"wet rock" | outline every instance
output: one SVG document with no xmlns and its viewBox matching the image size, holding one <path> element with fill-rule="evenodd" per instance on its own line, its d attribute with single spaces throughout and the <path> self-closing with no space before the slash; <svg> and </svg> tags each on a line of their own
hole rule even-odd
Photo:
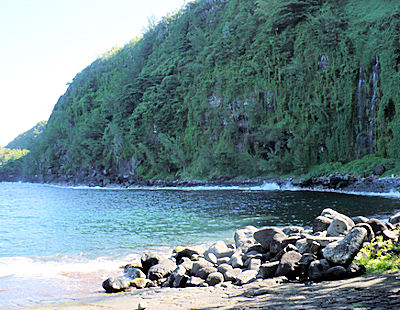
<svg viewBox="0 0 400 310">
<path fill-rule="evenodd" d="M 347 269 L 342 266 L 335 266 L 328 269 L 325 274 L 325 279 L 330 281 L 332 280 L 336 280 L 343 279 L 347 277 Z"/>
<path fill-rule="evenodd" d="M 258 273 L 258 271 L 256 270 L 248 270 L 241 272 L 237 277 L 237 279 L 235 283 L 237 285 L 243 285 L 251 282 L 255 280 Z"/>
<path fill-rule="evenodd" d="M 286 236 L 281 229 L 274 227 L 266 227 L 254 233 L 254 236 L 255 240 L 259 242 L 264 249 L 268 251 L 269 250 L 274 253 L 278 253 L 283 247 L 282 241 L 286 238 Z M 273 251 L 271 251 L 271 246 L 273 249 Z"/>
<path fill-rule="evenodd" d="M 221 241 L 219 241 L 210 246 L 210 248 L 203 254 L 206 255 L 209 253 L 210 253 L 216 256 L 217 259 L 223 257 L 229 257 L 233 255 L 235 251 L 227 246 L 225 242 Z"/>
<path fill-rule="evenodd" d="M 387 229 L 385 224 L 381 221 L 375 218 L 372 218 L 366 223 L 370 225 L 376 236 L 381 235 L 383 231 Z"/>
<path fill-rule="evenodd" d="M 217 272 L 212 272 L 214 273 L 210 273 L 207 277 L 206 282 L 209 286 L 214 286 L 223 282 L 224 282 L 224 277 L 221 273 Z"/>
<path fill-rule="evenodd" d="M 127 275 L 133 279 L 138 278 L 146 278 L 146 276 L 140 269 L 133 267 L 128 267 L 130 268 L 125 268 L 124 270 Z"/>
<path fill-rule="evenodd" d="M 282 256 L 275 275 L 278 276 L 286 276 L 289 278 L 293 278 L 297 275 L 296 274 L 295 272 L 298 266 L 298 262 L 299 262 L 302 256 L 301 254 L 295 251 L 289 251 Z"/>
<path fill-rule="evenodd" d="M 365 223 L 359 223 L 354 227 L 361 227 L 366 229 L 367 231 L 367 236 L 365 240 L 367 242 L 371 242 L 372 240 L 375 236 L 374 232 L 372 228 L 369 224 Z"/>
<path fill-rule="evenodd" d="M 204 267 L 200 269 L 199 269 L 195 275 L 195 276 L 200 278 L 205 279 L 207 278 L 209 274 L 213 273 L 218 271 L 217 268 L 213 267 Z"/>
<path fill-rule="evenodd" d="M 322 280 L 324 278 L 325 274 L 330 267 L 331 267 L 329 263 L 326 259 L 320 259 L 322 260 L 317 260 L 310 263 L 308 270 L 308 274 L 310 279 L 314 281 L 318 280 Z"/>
<path fill-rule="evenodd" d="M 243 229 L 236 230 L 235 234 L 234 235 L 235 244 L 237 249 L 246 249 L 246 250 L 250 247 L 255 245 L 256 241 L 253 236 L 253 234 L 259 230 L 253 226 L 248 226 Z"/>
<path fill-rule="evenodd" d="M 187 287 L 194 287 L 201 286 L 204 282 L 205 284 L 205 280 L 198 277 L 195 277 L 193 276 L 189 278 L 186 284 Z"/>
<path fill-rule="evenodd" d="M 358 216 L 353 218 L 352 219 L 355 224 L 363 223 L 367 223 L 369 219 L 366 217 L 362 216 Z"/>
<path fill-rule="evenodd" d="M 355 227 L 340 241 L 334 242 L 327 245 L 323 251 L 323 256 L 329 261 L 335 264 L 344 265 L 348 265 L 359 251 L 360 250 L 367 235 L 367 229 L 360 227 Z"/>
<path fill-rule="evenodd" d="M 114 293 L 118 292 L 123 291 L 129 288 L 132 280 L 130 277 L 126 276 L 122 276 L 120 277 L 111 277 L 102 282 L 102 286 L 108 294 L 109 293 Z"/>
<path fill-rule="evenodd" d="M 213 267 L 213 264 L 204 259 L 201 259 L 193 263 L 193 267 L 190 273 L 193 275 L 197 275 L 196 274 L 201 268 L 208 267 Z"/>
<path fill-rule="evenodd" d="M 157 264 L 151 267 L 150 268 L 148 272 L 148 279 L 155 281 L 156 281 L 163 278 L 167 278 L 177 267 L 175 263 L 168 259 L 163 259 L 165 260 L 162 260 Z"/>
<path fill-rule="evenodd" d="M 152 253 L 146 253 L 141 256 L 142 271 L 146 274 L 147 274 L 149 269 L 153 266 L 158 264 L 162 259 L 162 257 L 156 254 Z"/>
<path fill-rule="evenodd" d="M 279 264 L 279 261 L 275 261 L 277 262 L 269 262 L 265 263 L 260 266 L 260 272 L 263 279 L 272 278 L 275 274 Z"/>
<path fill-rule="evenodd" d="M 335 218 L 329 226 L 327 230 L 327 236 L 330 237 L 343 236 L 347 234 L 350 230 L 352 228 L 347 222 L 347 221 L 342 218 Z"/>
<path fill-rule="evenodd" d="M 389 222 L 390 223 L 394 225 L 395 225 L 399 223 L 400 223 L 400 212 L 399 212 L 394 215 L 390 217 Z"/>
<path fill-rule="evenodd" d="M 333 220 L 329 218 L 323 216 L 320 216 L 316 217 L 313 223 L 313 231 L 314 233 L 322 231 L 326 231 Z"/>
<path fill-rule="evenodd" d="M 238 277 L 242 272 L 243 271 L 239 268 L 233 268 L 235 269 L 228 270 L 223 274 L 224 276 L 225 281 L 237 282 Z"/>
</svg>

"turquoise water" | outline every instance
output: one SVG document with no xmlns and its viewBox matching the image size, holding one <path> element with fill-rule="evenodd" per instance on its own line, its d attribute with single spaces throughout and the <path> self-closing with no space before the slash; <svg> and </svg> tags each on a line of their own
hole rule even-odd
<svg viewBox="0 0 400 310">
<path fill-rule="evenodd" d="M 197 188 L 189 190 L 177 189 L 112 189 L 70 188 L 36 184 L 0 183 L 0 307 L 20 307 L 53 300 L 64 300 L 78 296 L 101 291 L 101 280 L 118 271 L 119 265 L 128 262 L 147 250 L 167 252 L 176 245 L 208 244 L 213 241 L 232 239 L 234 230 L 249 225 L 260 227 L 270 225 L 279 226 L 294 225 L 311 226 L 314 218 L 325 208 L 329 207 L 351 216 L 361 215 L 386 219 L 400 208 L 400 199 L 287 190 L 281 192 L 276 184 L 266 184 L 260 187 L 246 188 Z"/>
</svg>

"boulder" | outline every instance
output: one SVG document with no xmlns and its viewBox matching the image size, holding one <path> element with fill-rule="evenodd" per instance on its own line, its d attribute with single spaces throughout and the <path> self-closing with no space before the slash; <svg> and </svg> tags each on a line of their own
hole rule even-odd
<svg viewBox="0 0 400 310">
<path fill-rule="evenodd" d="M 319 216 L 315 218 L 313 224 L 313 231 L 314 233 L 322 231 L 326 231 L 333 220 L 329 218 L 323 216 Z"/>
<path fill-rule="evenodd" d="M 398 224 L 399 222 L 400 224 L 400 212 L 397 212 L 397 213 L 390 217 L 389 222 L 390 223 L 394 225 Z"/>
<path fill-rule="evenodd" d="M 381 235 L 383 231 L 387 229 L 386 225 L 381 221 L 375 218 L 372 218 L 366 223 L 370 225 L 376 236 Z"/>
<path fill-rule="evenodd" d="M 266 252 L 264 248 L 259 244 L 255 244 L 257 245 L 254 245 L 248 248 L 247 252 L 256 252 L 261 254 L 265 254 Z"/>
<path fill-rule="evenodd" d="M 284 233 L 289 236 L 291 235 L 295 235 L 300 234 L 304 232 L 304 228 L 299 226 L 291 226 L 283 228 L 283 233 Z"/>
<path fill-rule="evenodd" d="M 204 256 L 205 259 L 213 264 L 217 264 L 218 260 L 215 254 L 211 253 L 207 252 L 209 253 L 205 253 Z"/>
<path fill-rule="evenodd" d="M 328 208 L 322 211 L 321 216 L 323 216 L 332 219 L 332 220 L 338 218 L 342 219 L 347 222 L 350 227 L 354 227 L 355 225 L 352 219 L 347 216 L 336 211 L 332 209 Z"/>
<path fill-rule="evenodd" d="M 282 256 L 275 275 L 278 276 L 286 276 L 289 278 L 295 278 L 297 274 L 296 275 L 296 270 L 298 266 L 298 262 L 299 262 L 302 256 L 301 254 L 295 251 L 289 251 Z"/>
<path fill-rule="evenodd" d="M 324 278 L 325 274 L 330 267 L 331 267 L 329 263 L 326 259 L 320 259 L 322 260 L 317 260 L 310 263 L 308 270 L 308 274 L 310 279 L 314 281 L 317 280 L 321 280 Z"/>
<path fill-rule="evenodd" d="M 162 259 L 163 258 L 159 255 L 152 253 L 146 253 L 141 256 L 142 271 L 146 274 L 147 274 L 149 269 L 153 266 L 158 264 Z"/>
<path fill-rule="evenodd" d="M 135 278 L 135 279 L 131 281 L 130 286 L 138 289 L 142 289 L 147 287 L 151 287 L 154 286 L 153 282 L 148 279 L 142 278 Z"/>
<path fill-rule="evenodd" d="M 238 252 L 234 252 L 236 253 L 232 255 L 228 263 L 234 268 L 239 268 L 243 267 L 244 263 L 242 257 L 241 251 L 237 251 Z"/>
<path fill-rule="evenodd" d="M 230 261 L 230 257 L 222 257 L 223 258 L 219 258 L 217 261 L 217 265 L 226 264 Z"/>
<path fill-rule="evenodd" d="M 218 241 L 209 247 L 209 249 L 203 254 L 206 255 L 209 253 L 211 253 L 216 256 L 217 259 L 223 257 L 228 257 L 232 256 L 235 251 L 227 246 L 225 242 L 221 241 Z"/>
<path fill-rule="evenodd" d="M 268 251 L 272 248 L 273 248 L 273 253 L 278 253 L 283 247 L 282 243 L 286 236 L 281 229 L 274 227 L 266 227 L 254 233 L 254 236 L 255 240 L 259 242 L 264 249 Z"/>
<path fill-rule="evenodd" d="M 245 228 L 237 230 L 236 231 L 234 235 L 235 244 L 237 249 L 247 249 L 252 246 L 256 245 L 256 241 L 253 236 L 253 234 L 259 230 L 253 226 L 246 226 Z"/>
<path fill-rule="evenodd" d="M 193 276 L 191 277 L 187 280 L 186 285 L 188 287 L 196 287 L 201 285 L 206 282 L 204 281 L 206 280 L 196 277 Z"/>
<path fill-rule="evenodd" d="M 148 279 L 155 281 L 163 278 L 167 278 L 177 267 L 175 263 L 168 259 L 163 259 L 165 260 L 162 260 L 157 264 L 151 267 L 150 268 L 148 272 Z"/>
<path fill-rule="evenodd" d="M 260 272 L 263 279 L 272 278 L 275 274 L 278 267 L 279 263 L 278 261 L 274 262 L 269 262 L 265 263 L 260 266 Z"/>
<path fill-rule="evenodd" d="M 386 240 L 390 240 L 395 241 L 395 242 L 399 240 L 400 234 L 394 231 L 386 230 L 385 229 L 382 233 L 383 239 Z"/>
<path fill-rule="evenodd" d="M 362 216 L 358 216 L 353 218 L 352 219 L 355 224 L 363 223 L 367 223 L 369 219 L 366 217 Z"/>
<path fill-rule="evenodd" d="M 233 268 L 235 269 L 228 270 L 223 274 L 224 276 L 225 281 L 237 282 L 238 277 L 242 272 L 243 271 L 239 268 Z"/>
<path fill-rule="evenodd" d="M 206 283 L 210 286 L 214 286 L 223 282 L 224 282 L 224 276 L 219 272 L 213 272 L 208 275 L 206 279 Z"/>
<path fill-rule="evenodd" d="M 375 167 L 372 170 L 373 174 L 377 176 L 380 176 L 384 174 L 386 170 L 386 167 L 383 165 L 379 165 Z"/>
<path fill-rule="evenodd" d="M 342 218 L 334 218 L 332 222 L 327 229 L 327 237 L 332 237 L 343 236 L 347 234 L 350 230 L 352 228 L 347 222 L 347 221 Z"/>
<path fill-rule="evenodd" d="M 123 276 L 119 277 L 111 277 L 102 282 L 102 286 L 108 294 L 109 293 L 114 293 L 123 291 L 129 288 L 132 280 L 130 277 L 126 276 Z"/>
<path fill-rule="evenodd" d="M 213 267 L 204 267 L 200 269 L 199 269 L 195 275 L 195 276 L 200 278 L 205 279 L 207 278 L 209 274 L 213 273 L 218 271 L 217 268 Z"/>
<path fill-rule="evenodd" d="M 332 280 L 336 280 L 343 279 L 347 277 L 347 269 L 342 266 L 336 266 L 329 268 L 325 273 L 325 279 L 330 281 Z"/>
<path fill-rule="evenodd" d="M 342 240 L 344 238 L 342 237 L 328 237 L 318 236 L 306 235 L 307 242 L 308 242 L 310 246 L 315 242 L 319 244 L 322 247 L 324 247 L 333 242 Z"/>
<path fill-rule="evenodd" d="M 193 259 L 194 254 L 195 255 L 199 255 L 199 254 L 196 250 L 188 248 L 186 248 L 178 252 L 175 256 L 176 262 L 179 264 L 181 260 L 185 257 L 190 258 L 188 259 Z"/>
<path fill-rule="evenodd" d="M 334 242 L 327 245 L 323 251 L 323 256 L 329 261 L 335 264 L 342 265 L 348 265 L 353 259 L 362 247 L 364 241 L 367 236 L 367 229 L 360 227 L 355 227 L 340 241 Z"/>
<path fill-rule="evenodd" d="M 275 261 L 280 261 L 284 254 L 290 251 L 296 251 L 297 253 L 297 249 L 294 245 L 290 244 L 283 249 L 277 254 L 276 254 L 274 258 L 269 261 L 273 261 L 271 262 Z"/>
<path fill-rule="evenodd" d="M 217 267 L 218 272 L 222 273 L 224 276 L 225 274 L 228 270 L 232 270 L 234 268 L 231 265 L 227 264 L 222 264 Z"/>
<path fill-rule="evenodd" d="M 249 251 L 243 255 L 243 260 L 246 261 L 249 259 L 253 258 L 257 258 L 261 259 L 262 258 L 262 254 L 255 251 Z"/>
<path fill-rule="evenodd" d="M 194 262 L 192 261 L 187 257 L 183 257 L 180 262 L 179 266 L 180 266 L 184 267 L 189 273 L 192 270 Z"/>
<path fill-rule="evenodd" d="M 134 267 L 130 267 L 126 268 L 125 266 L 124 271 L 126 274 L 128 276 L 133 279 L 138 278 L 146 278 L 146 275 L 139 269 Z"/>
<path fill-rule="evenodd" d="M 352 263 L 346 268 L 347 274 L 350 277 L 356 277 L 361 275 L 365 273 L 366 271 L 366 270 L 365 266 L 359 263 Z"/>
<path fill-rule="evenodd" d="M 213 264 L 204 259 L 199 259 L 199 260 L 194 262 L 193 265 L 193 267 L 190 273 L 193 275 L 197 275 L 196 274 L 201 268 L 208 267 L 213 267 Z"/>
<path fill-rule="evenodd" d="M 181 287 L 185 287 L 187 281 L 189 277 L 186 275 L 187 271 L 185 267 L 181 265 L 179 265 L 171 274 L 169 280 L 170 285 L 175 288 Z"/>
<path fill-rule="evenodd" d="M 257 270 L 247 270 L 242 272 L 237 276 L 237 278 L 235 284 L 238 285 L 244 285 L 253 281 L 256 280 L 256 279 L 258 272 Z"/>
<path fill-rule="evenodd" d="M 299 253 L 302 254 L 309 252 L 309 245 L 306 238 L 305 238 L 298 240 L 295 245 Z"/>
<path fill-rule="evenodd" d="M 250 261 L 247 268 L 249 270 L 254 270 L 259 271 L 261 264 L 261 259 L 254 258 L 250 258 Z"/>
<path fill-rule="evenodd" d="M 372 228 L 369 224 L 365 223 L 359 223 L 354 227 L 361 227 L 366 229 L 367 231 L 367 236 L 365 240 L 367 242 L 371 242 L 372 240 L 375 236 L 374 232 Z"/>
</svg>

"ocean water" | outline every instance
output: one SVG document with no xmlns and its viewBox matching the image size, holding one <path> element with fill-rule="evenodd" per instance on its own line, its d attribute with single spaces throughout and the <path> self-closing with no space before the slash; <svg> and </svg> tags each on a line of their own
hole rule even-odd
<svg viewBox="0 0 400 310">
<path fill-rule="evenodd" d="M 350 216 L 360 215 L 385 219 L 400 209 L 399 193 L 393 193 L 380 197 L 324 192 L 300 191 L 294 188 L 280 188 L 277 184 L 271 183 L 253 187 L 223 187 L 110 189 L 79 187 L 73 188 L 21 183 L 0 183 L 0 308 L 19 308 L 57 301 L 67 301 L 91 294 L 97 295 L 104 294 L 100 284 L 107 277 L 121 272 L 119 267 L 137 258 L 146 251 L 170 253 L 173 246 L 209 244 L 217 240 L 232 240 L 235 229 L 251 225 L 256 227 L 298 225 L 311 227 L 313 219 L 325 208 L 332 208 Z"/>
</svg>

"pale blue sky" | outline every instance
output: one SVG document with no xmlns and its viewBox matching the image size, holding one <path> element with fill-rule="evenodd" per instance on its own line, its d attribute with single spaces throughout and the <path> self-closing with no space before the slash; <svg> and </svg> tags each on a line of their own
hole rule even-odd
<svg viewBox="0 0 400 310">
<path fill-rule="evenodd" d="M 29 129 L 42 120 L 47 120 L 57 100 L 66 91 L 66 84 L 72 80 L 75 75 L 98 57 L 115 46 L 121 46 L 140 35 L 148 23 L 148 18 L 154 16 L 157 20 L 169 13 L 181 8 L 186 0 L 29 0 L 0 0 L 0 146 L 4 146 L 19 134 Z"/>
</svg>

